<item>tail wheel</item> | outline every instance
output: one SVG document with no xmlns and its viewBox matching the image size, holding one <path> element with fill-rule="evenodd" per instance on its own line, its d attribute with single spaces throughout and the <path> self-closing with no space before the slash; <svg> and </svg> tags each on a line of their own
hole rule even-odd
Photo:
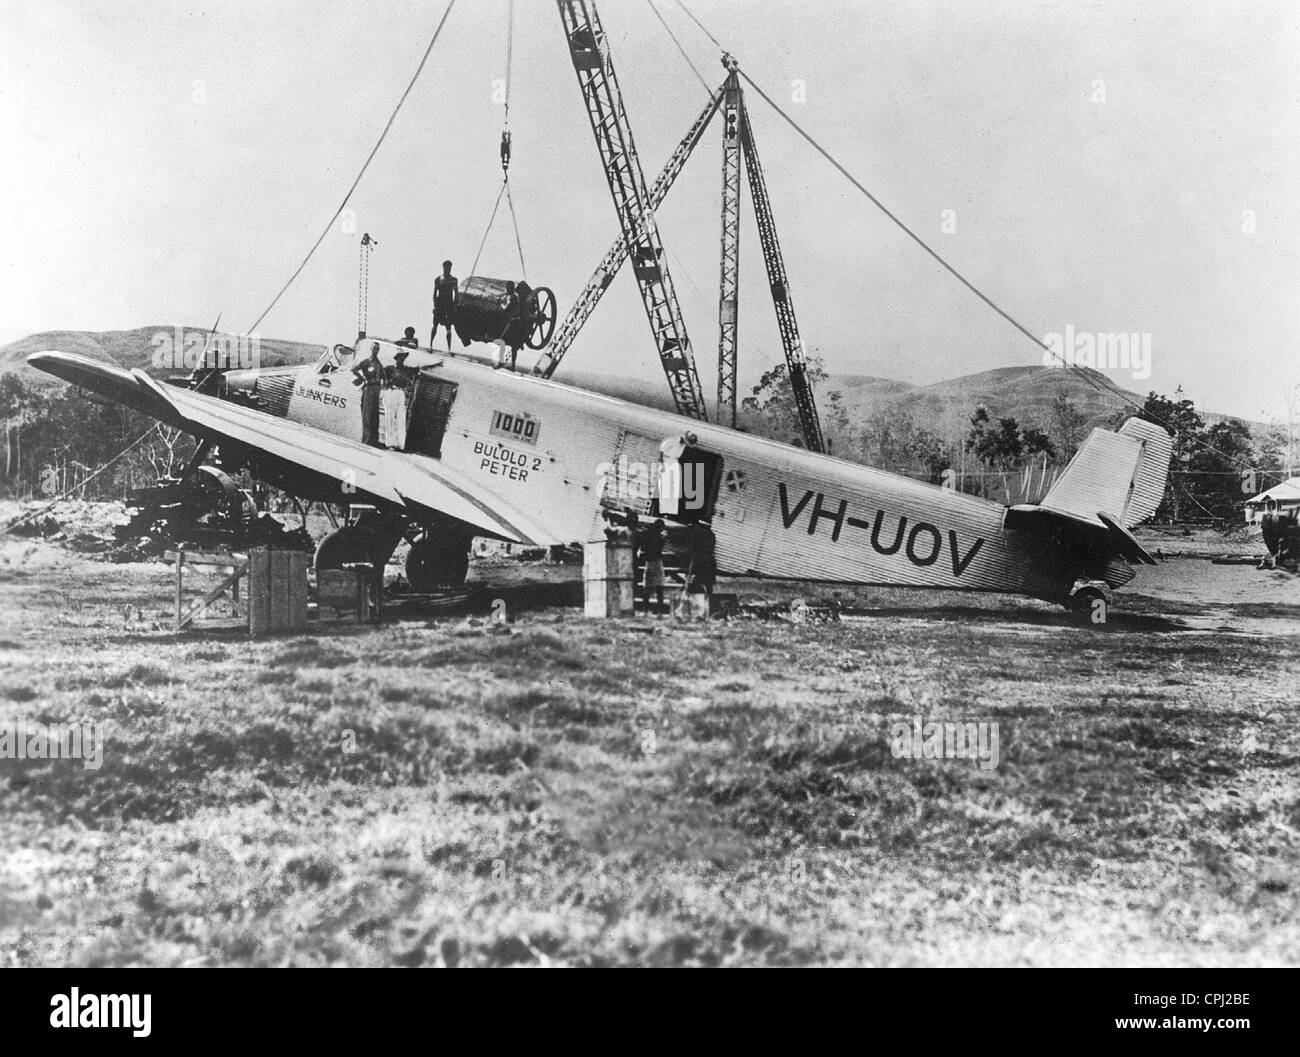
<svg viewBox="0 0 1300 1057">
<path fill-rule="evenodd" d="M 1085 624 L 1105 625 L 1109 615 L 1110 600 L 1101 589 L 1091 586 L 1085 586 L 1074 592 L 1067 601 L 1067 608 L 1076 621 Z"/>
<path fill-rule="evenodd" d="M 427 592 L 439 587 L 462 586 L 466 579 L 469 565 L 469 551 L 468 546 L 452 542 L 423 539 L 411 545 L 405 564 L 406 578 L 415 592 Z"/>
<path fill-rule="evenodd" d="M 552 338 L 557 318 L 557 302 L 552 291 L 545 287 L 538 287 L 534 292 L 537 307 L 532 331 L 527 341 L 528 347 L 535 350 L 543 349 Z"/>
</svg>

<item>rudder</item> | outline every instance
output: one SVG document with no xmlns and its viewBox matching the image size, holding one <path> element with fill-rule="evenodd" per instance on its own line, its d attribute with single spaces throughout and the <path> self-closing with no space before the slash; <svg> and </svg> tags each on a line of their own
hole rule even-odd
<svg viewBox="0 0 1300 1057">
<path fill-rule="evenodd" d="M 1117 432 L 1095 428 L 1050 492 L 1043 499 L 1040 507 L 1100 522 L 1097 515 L 1104 512 L 1128 529 L 1152 517 L 1163 499 L 1172 451 L 1172 439 L 1162 425 L 1130 417 Z"/>
</svg>

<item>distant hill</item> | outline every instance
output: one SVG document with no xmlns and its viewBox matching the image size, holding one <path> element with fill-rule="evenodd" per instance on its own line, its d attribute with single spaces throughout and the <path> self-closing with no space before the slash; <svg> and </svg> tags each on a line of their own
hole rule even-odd
<svg viewBox="0 0 1300 1057">
<path fill-rule="evenodd" d="M 1024 423 L 1046 427 L 1051 421 L 1051 406 L 1060 394 L 1066 396 L 1074 406 L 1093 422 L 1110 416 L 1125 406 L 1122 399 L 1107 389 L 1114 388 L 1140 406 L 1146 395 L 1127 390 L 1094 371 L 1088 371 L 1099 387 L 1090 384 L 1083 372 L 1037 366 L 999 368 L 921 386 L 884 379 L 856 376 L 831 376 L 825 388 L 843 393 L 843 402 L 853 418 L 868 417 L 891 406 L 908 410 L 916 422 L 939 434 L 945 431 L 934 427 L 956 420 L 963 432 L 974 408 L 983 405 L 992 417 L 1012 416 Z"/>
<path fill-rule="evenodd" d="M 922 386 L 876 376 L 843 374 L 831 375 L 818 394 L 823 405 L 829 392 L 838 391 L 852 421 L 860 423 L 892 409 L 905 409 L 919 425 L 943 437 L 965 433 L 972 410 L 982 404 L 993 417 L 1011 415 L 1028 424 L 1045 427 L 1051 422 L 1051 404 L 1061 392 L 1094 423 L 1124 408 L 1119 398 L 1091 386 L 1081 372 L 1037 366 L 999 368 Z M 60 385 L 57 380 L 25 365 L 29 354 L 53 349 L 107 361 L 128 369 L 139 367 L 158 375 L 184 373 L 175 369 L 156 370 L 152 365 L 160 334 L 175 335 L 177 327 L 166 325 L 117 331 L 51 331 L 34 334 L 0 348 L 0 373 L 17 372 L 34 384 Z M 572 385 L 655 408 L 673 409 L 666 385 L 627 376 L 563 369 L 556 378 Z M 265 337 L 259 345 L 262 366 L 277 366 L 315 362 L 325 346 Z M 1146 394 L 1122 389 L 1126 396 L 1140 405 Z M 184 334 L 206 334 L 206 328 L 184 328 Z M 1201 412 L 1210 422 L 1225 416 Z M 1108 382 L 1098 371 L 1087 372 Z"/>
<path fill-rule="evenodd" d="M 159 325 L 128 330 L 99 332 L 79 331 L 51 331 L 37 333 L 0 347 L 0 373 L 19 373 L 28 381 L 38 384 L 62 385 L 57 379 L 28 367 L 25 357 L 37 352 L 52 350 L 76 354 L 112 363 L 126 369 L 142 368 L 152 374 L 163 376 L 184 373 L 183 368 L 154 369 L 153 362 L 161 334 L 170 337 L 174 347 L 179 328 L 181 347 L 189 335 L 207 336 L 208 328 Z M 261 339 L 259 349 L 262 366 L 278 366 L 313 362 L 323 353 L 324 346 L 277 339 Z M 233 341 L 234 335 L 220 335 Z"/>
<path fill-rule="evenodd" d="M 1098 391 L 1076 372 L 1040 367 L 1001 368 L 922 386 L 896 380 L 864 375 L 832 374 L 818 389 L 819 404 L 824 405 L 830 392 L 840 392 L 841 402 L 853 421 L 863 421 L 893 408 L 905 409 L 918 424 L 942 434 L 941 424 L 952 418 L 964 434 L 975 406 L 983 404 L 993 417 L 1011 415 L 1028 424 L 1046 425 L 1051 419 L 1051 404 L 1061 392 L 1092 421 L 1108 417 L 1125 406 L 1119 397 Z M 569 371 L 556 376 L 570 384 L 650 406 L 671 410 L 673 405 L 665 386 L 615 375 L 603 376 L 591 372 Z M 1146 396 L 1120 388 L 1123 394 L 1140 405 Z"/>
</svg>

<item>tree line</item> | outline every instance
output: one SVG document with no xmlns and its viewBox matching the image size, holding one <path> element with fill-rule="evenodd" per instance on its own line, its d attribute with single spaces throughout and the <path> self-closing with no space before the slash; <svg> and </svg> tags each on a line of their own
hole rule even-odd
<svg viewBox="0 0 1300 1057">
<path fill-rule="evenodd" d="M 918 422 L 910 410 L 895 403 L 867 419 L 855 418 L 845 406 L 842 392 L 828 389 L 823 362 L 813 357 L 807 372 L 819 391 L 818 408 L 832 454 L 848 460 L 992 498 L 1011 498 L 1013 484 L 1037 486 L 1037 500 L 1071 459 L 1095 425 L 1113 430 L 1134 414 L 1164 426 L 1174 438 L 1174 451 L 1164 501 L 1156 516 L 1159 521 L 1238 518 L 1245 500 L 1286 478 L 1290 439 L 1285 428 L 1275 425 L 1254 429 L 1240 419 L 1225 419 L 1209 424 L 1179 389 L 1172 398 L 1150 391 L 1139 411 L 1125 407 L 1097 419 L 1060 392 L 1039 422 L 1022 421 L 1015 416 L 992 416 L 984 406 L 971 407 L 968 420 L 944 438 Z M 742 402 L 742 428 L 780 440 L 801 443 L 797 409 L 785 364 L 768 370 Z"/>
<path fill-rule="evenodd" d="M 4 473 L 0 483 L 0 495 L 8 499 L 50 499 L 74 489 L 135 440 L 148 433 L 147 439 L 75 495 L 92 500 L 122 500 L 130 490 L 152 486 L 160 476 L 177 471 L 193 452 L 193 441 L 177 431 L 158 427 L 152 419 L 133 410 L 93 399 L 74 387 L 34 385 L 15 373 L 0 374 L 0 418 L 4 431 Z"/>
</svg>

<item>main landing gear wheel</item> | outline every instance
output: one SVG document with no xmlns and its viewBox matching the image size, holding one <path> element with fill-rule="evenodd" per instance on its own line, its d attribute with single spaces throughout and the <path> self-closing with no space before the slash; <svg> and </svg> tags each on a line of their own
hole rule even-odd
<svg viewBox="0 0 1300 1057">
<path fill-rule="evenodd" d="M 420 593 L 429 592 L 441 587 L 458 587 L 464 584 L 468 573 L 469 561 L 469 550 L 466 544 L 426 539 L 419 540 L 411 545 L 405 564 L 406 577 L 413 591 Z"/>
<path fill-rule="evenodd" d="M 557 317 L 557 302 L 552 291 L 545 287 L 539 287 L 534 291 L 537 307 L 532 331 L 527 341 L 528 348 L 535 350 L 541 350 L 550 342 L 555 328 Z"/>
<path fill-rule="evenodd" d="M 340 569 L 349 565 L 370 563 L 372 559 L 367 535 L 350 525 L 340 528 L 326 536 L 317 547 L 314 558 L 315 569 Z"/>
</svg>

